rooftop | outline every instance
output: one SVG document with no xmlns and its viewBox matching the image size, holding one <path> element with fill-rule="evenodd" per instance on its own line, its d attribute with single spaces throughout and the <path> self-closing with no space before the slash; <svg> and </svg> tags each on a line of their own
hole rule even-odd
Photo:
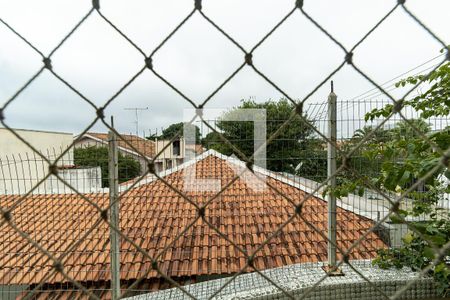
<svg viewBox="0 0 450 300">
<path fill-rule="evenodd" d="M 310 197 L 304 202 L 301 214 L 295 215 L 295 207 L 271 187 L 257 192 L 241 178 L 231 183 L 236 174 L 234 161 L 210 151 L 175 169 L 160 174 L 170 185 L 186 194 L 197 205 L 205 204 L 217 192 L 184 191 L 184 174 L 195 168 L 197 179 L 221 179 L 221 188 L 230 185 L 206 207 L 204 218 L 200 218 L 195 207 L 162 181 L 151 177 L 127 192 L 121 192 L 120 213 L 120 231 L 151 257 L 158 257 L 158 266 L 163 273 L 181 281 L 187 278 L 194 282 L 200 275 L 228 275 L 236 273 L 246 266 L 247 260 L 243 252 L 250 254 L 261 248 L 255 255 L 254 267 L 261 270 L 308 262 L 318 262 L 327 260 L 327 242 L 320 233 L 327 230 L 327 203 L 322 198 Z M 101 218 L 98 210 L 88 203 L 87 198 L 103 210 L 109 203 L 108 194 L 85 194 L 86 200 L 75 194 L 29 195 L 12 211 L 15 224 L 54 256 L 60 258 L 68 275 L 79 282 L 103 285 L 110 280 L 109 227 Z M 20 236 L 7 223 L 0 227 L 0 266 L 0 284 L 35 284 L 43 281 L 50 285 L 68 281 L 59 273 L 53 272 L 52 262 L 36 248 Z M 366 233 L 365 239 L 350 252 L 350 259 L 370 259 L 376 255 L 376 249 L 387 247 L 377 234 L 369 231 L 375 224 L 372 220 L 339 207 L 337 213 L 337 244 L 345 250 Z M 159 280 L 160 275 L 151 268 L 151 260 L 128 241 L 121 238 L 121 280 L 130 282 L 142 276 L 147 280 Z M 306 198 L 308 193 L 270 174 L 266 182 L 298 203 Z M 9 208 L 19 199 L 20 195 L 0 196 L 2 208 Z M 281 229 L 280 233 L 265 243 L 266 239 L 291 217 L 292 221 Z M 151 289 L 159 289 L 161 285 L 155 285 Z M 246 268 L 244 272 L 251 272 L 252 268 Z"/>
<path fill-rule="evenodd" d="M 120 136 L 118 139 L 118 146 L 122 148 L 130 151 L 135 152 L 135 149 L 147 157 L 154 157 L 156 153 L 155 152 L 155 142 L 140 137 L 135 135 L 120 134 Z M 85 134 L 84 133 L 83 137 L 93 138 L 100 141 L 104 142 L 108 142 L 108 133 L 99 133 L 89 132 Z M 133 147 L 128 144 L 129 142 Z M 128 143 L 124 142 L 127 141 Z"/>
</svg>

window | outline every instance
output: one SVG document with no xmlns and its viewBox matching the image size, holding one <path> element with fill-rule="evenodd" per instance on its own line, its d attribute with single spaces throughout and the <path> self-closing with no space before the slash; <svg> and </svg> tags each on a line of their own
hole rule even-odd
<svg viewBox="0 0 450 300">
<path fill-rule="evenodd" d="M 172 142 L 173 151 L 173 155 L 175 156 L 179 156 L 180 154 L 180 142 L 179 140 Z"/>
</svg>

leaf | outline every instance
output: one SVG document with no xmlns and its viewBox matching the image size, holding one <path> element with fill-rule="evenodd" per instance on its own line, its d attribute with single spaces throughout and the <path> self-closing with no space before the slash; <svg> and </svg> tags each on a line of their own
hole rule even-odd
<svg viewBox="0 0 450 300">
<path fill-rule="evenodd" d="M 414 237 L 411 233 L 407 233 L 403 238 L 403 241 L 407 244 L 411 244 L 412 240 L 413 242 Z"/>
<path fill-rule="evenodd" d="M 431 260 L 434 259 L 435 255 L 435 254 L 432 248 L 428 247 L 425 247 L 423 251 L 423 256 Z"/>
<path fill-rule="evenodd" d="M 406 218 L 408 214 L 408 212 L 404 210 L 400 209 L 398 210 L 398 214 L 404 218 Z"/>
<path fill-rule="evenodd" d="M 437 246 L 441 246 L 445 244 L 446 242 L 446 238 L 441 235 L 434 235 L 436 236 L 431 236 L 430 238 L 433 243 Z"/>
<path fill-rule="evenodd" d="M 363 187 L 359 187 L 358 192 L 358 196 L 363 197 L 364 195 L 364 188 Z"/>
<path fill-rule="evenodd" d="M 390 215 L 391 222 L 394 224 L 402 224 L 403 222 L 403 221 L 399 216 L 395 215 Z"/>
<path fill-rule="evenodd" d="M 406 183 L 410 180 L 411 173 L 409 171 L 405 171 L 399 180 L 399 185 L 403 186 Z"/>
<path fill-rule="evenodd" d="M 427 226 L 426 230 L 427 232 L 428 233 L 433 235 L 434 234 L 439 233 L 439 230 L 431 224 L 432 225 Z"/>
<path fill-rule="evenodd" d="M 447 268 L 445 263 L 443 262 L 442 262 L 436 266 L 434 270 L 435 273 L 437 273 L 441 272 Z"/>
</svg>

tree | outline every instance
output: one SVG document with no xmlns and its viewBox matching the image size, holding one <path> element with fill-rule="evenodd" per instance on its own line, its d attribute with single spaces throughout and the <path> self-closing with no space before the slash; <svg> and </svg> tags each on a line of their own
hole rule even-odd
<svg viewBox="0 0 450 300">
<path fill-rule="evenodd" d="M 175 123 L 170 125 L 170 126 L 163 130 L 161 135 L 148 137 L 146 138 L 152 140 L 156 138 L 159 139 L 165 140 L 169 140 L 176 136 L 181 130 L 180 136 L 183 136 L 184 128 L 185 126 L 189 128 L 186 129 L 190 131 L 195 131 L 195 134 L 196 140 L 199 144 L 201 140 L 201 135 L 199 127 L 193 124 L 192 124 L 180 122 L 179 123 Z"/>
<path fill-rule="evenodd" d="M 109 179 L 108 156 L 108 149 L 105 147 L 90 146 L 85 148 L 74 148 L 74 164 L 78 167 L 82 166 L 87 167 L 101 167 L 102 183 L 102 187 L 109 187 Z M 140 173 L 140 163 L 131 157 L 118 152 L 118 177 L 119 183 L 121 183 L 137 177 Z"/>
<path fill-rule="evenodd" d="M 362 129 L 357 129 L 354 133 L 351 140 L 351 144 L 355 145 L 365 138 L 368 143 L 378 143 L 387 141 L 389 138 L 389 130 L 387 130 L 383 128 L 381 128 L 377 130 L 372 126 L 365 125 Z M 368 136 L 371 135 L 370 137 Z"/>
<path fill-rule="evenodd" d="M 213 149 L 217 151 L 225 154 L 226 153 L 230 153 L 229 148 L 229 146 L 224 143 L 221 139 L 218 132 L 213 131 L 209 133 L 202 139 L 201 143 L 205 148 L 209 149 Z"/>
<path fill-rule="evenodd" d="M 450 145 L 450 127 L 430 133 L 430 127 L 426 120 L 432 117 L 447 116 L 450 112 L 450 63 L 446 63 L 428 77 L 421 76 L 411 77 L 400 81 L 396 86 L 414 85 L 423 79 L 430 87 L 426 92 L 411 99 L 403 101 L 403 106 L 412 108 L 420 113 L 420 119 L 401 122 L 389 132 L 389 139 L 378 143 L 367 142 L 363 147 L 362 153 L 367 159 L 380 162 L 380 170 L 371 177 L 367 176 L 350 178 L 342 183 L 335 189 L 327 191 L 333 193 L 338 197 L 342 197 L 363 187 L 369 182 L 381 190 L 389 192 L 402 194 L 412 202 L 412 208 L 407 210 L 398 209 L 396 214 L 391 217 L 393 223 L 403 223 L 405 218 L 409 216 L 416 217 L 421 216 L 423 221 L 407 222 L 416 230 L 405 235 L 403 239 L 403 246 L 395 249 L 381 250 L 374 263 L 383 268 L 408 266 L 415 270 L 431 267 L 428 273 L 434 277 L 443 296 L 450 296 L 450 274 L 449 263 L 450 251 L 444 254 L 444 259 L 434 266 L 430 266 L 431 262 L 437 257 L 433 247 L 441 248 L 450 241 L 450 213 L 439 208 L 436 204 L 444 198 L 445 193 L 450 193 L 449 181 L 450 177 L 449 162 L 442 159 L 441 151 L 448 152 Z M 393 113 L 394 105 L 388 105 L 380 109 L 375 109 L 366 115 L 366 120 L 372 120 L 378 117 L 387 117 Z M 420 190 L 411 189 L 412 185 L 419 181 L 423 181 L 424 188 Z M 437 145 L 441 152 L 432 146 Z M 415 132 L 413 126 L 421 132 Z M 448 180 L 441 180 L 444 176 Z"/>
<path fill-rule="evenodd" d="M 419 81 L 423 81 L 431 85 L 425 93 L 422 93 L 411 99 L 403 101 L 403 105 L 411 107 L 415 109 L 421 113 L 421 118 L 426 119 L 439 116 L 448 116 L 450 112 L 450 64 L 446 63 L 433 72 L 428 78 L 423 75 L 413 76 L 402 80 L 396 84 L 396 87 L 410 85 L 416 85 Z M 370 113 L 366 115 L 366 120 L 381 116 L 386 117 L 392 113 L 394 107 L 392 104 L 388 104 L 382 109 L 375 109 Z"/>
<path fill-rule="evenodd" d="M 347 152 L 354 148 L 362 141 L 364 141 L 351 156 L 351 160 L 347 162 L 350 168 L 361 171 L 369 177 L 375 177 L 380 176 L 382 160 L 376 159 L 369 155 L 370 151 L 374 149 L 387 146 L 391 140 L 403 140 L 408 141 L 412 138 L 420 138 L 420 135 L 410 126 L 410 122 L 423 133 L 427 135 L 430 131 L 430 125 L 422 119 L 410 119 L 408 122 L 404 121 L 397 122 L 393 128 L 388 129 L 383 127 L 378 129 L 371 125 L 367 125 L 362 128 L 355 131 L 349 142 L 343 145 L 342 150 Z M 344 170 L 338 177 L 341 183 L 346 180 L 341 177 L 347 177 L 353 182 L 352 175 Z"/>
<path fill-rule="evenodd" d="M 307 144 L 301 155 L 301 161 L 297 166 L 295 174 L 304 177 L 320 182 L 324 181 L 327 177 L 327 150 L 325 149 L 326 145 L 323 140 L 315 138 L 310 138 L 307 140 Z"/>
<path fill-rule="evenodd" d="M 427 135 L 431 130 L 430 125 L 425 120 L 420 118 L 421 119 L 409 119 L 408 122 L 403 120 L 397 123 L 391 132 L 390 138 L 401 139 L 420 138 L 422 134 Z M 416 131 L 417 128 L 420 133 Z"/>
<path fill-rule="evenodd" d="M 305 173 L 300 172 L 304 177 L 318 171 L 313 165 L 318 162 L 312 159 L 314 151 L 310 149 L 309 145 L 315 145 L 316 149 L 324 150 L 323 143 L 313 143 L 312 131 L 297 114 L 286 128 L 280 132 L 278 136 L 268 144 L 266 149 L 267 159 L 267 168 L 273 171 L 294 173 L 297 166 Z M 225 113 L 216 123 L 217 128 L 231 144 L 248 157 L 252 156 L 254 152 L 254 123 L 250 121 L 239 122 L 235 121 L 225 121 L 228 119 L 233 119 L 232 115 L 237 113 L 238 109 L 266 109 L 266 134 L 268 138 L 277 131 L 284 122 L 289 119 L 295 108 L 294 104 L 285 99 L 277 101 L 267 101 L 263 103 L 257 103 L 252 100 L 242 100 L 241 105 Z M 210 149 L 214 149 L 226 155 L 238 154 L 213 131 L 204 138 L 202 142 L 205 147 Z M 308 118 L 304 113 L 303 117 Z"/>
</svg>

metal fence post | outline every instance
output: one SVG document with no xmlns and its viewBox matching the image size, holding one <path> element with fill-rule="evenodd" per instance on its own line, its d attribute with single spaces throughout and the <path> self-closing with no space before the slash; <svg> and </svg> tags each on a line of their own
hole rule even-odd
<svg viewBox="0 0 450 300">
<path fill-rule="evenodd" d="M 109 168 L 109 195 L 111 207 L 110 210 L 110 222 L 117 228 L 119 228 L 119 202 L 117 201 L 118 197 L 118 158 L 117 137 L 114 132 L 110 131 L 108 135 L 109 145 L 109 160 L 108 164 Z M 120 241 L 119 234 L 112 229 L 110 229 L 111 267 L 111 291 L 113 300 L 120 298 L 120 247 L 119 248 Z"/>
<path fill-rule="evenodd" d="M 332 190 L 336 187 L 336 177 L 333 175 L 336 170 L 336 147 L 337 125 L 336 121 L 337 115 L 336 108 L 337 98 L 333 88 L 333 82 L 331 82 L 331 92 L 328 97 L 328 137 L 331 142 L 327 142 L 327 176 L 330 178 L 329 185 Z M 328 199 L 328 263 L 330 271 L 334 271 L 336 264 L 336 246 L 335 248 L 336 240 L 336 197 L 332 193 L 328 193 Z"/>
</svg>

